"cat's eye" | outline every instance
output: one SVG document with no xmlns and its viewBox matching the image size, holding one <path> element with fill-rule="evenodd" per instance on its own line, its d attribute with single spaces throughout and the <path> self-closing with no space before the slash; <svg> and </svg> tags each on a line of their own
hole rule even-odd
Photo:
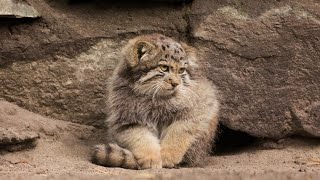
<svg viewBox="0 0 320 180">
<path fill-rule="evenodd" d="M 187 70 L 185 68 L 180 68 L 178 72 L 180 73 L 178 74 L 182 74 Z"/>
<path fill-rule="evenodd" d="M 170 69 L 169 68 L 167 65 L 160 65 L 160 67 L 161 71 L 166 72 Z"/>
</svg>

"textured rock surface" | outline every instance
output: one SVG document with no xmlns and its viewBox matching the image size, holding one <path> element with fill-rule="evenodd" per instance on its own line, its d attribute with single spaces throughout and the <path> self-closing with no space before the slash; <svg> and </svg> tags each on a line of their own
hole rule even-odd
<svg viewBox="0 0 320 180">
<path fill-rule="evenodd" d="M 29 63 L 19 62 L 15 62 L 8 68 L 3 69 L 0 74 L 4 74 L 2 81 L 3 85 L 7 86 L 4 92 L 11 101 L 21 102 L 23 104 L 29 104 L 31 110 L 38 112 L 42 114 L 62 119 L 70 119 L 70 121 L 91 124 L 95 124 L 97 119 L 105 119 L 105 114 L 104 110 L 105 102 L 105 88 L 115 63 L 119 48 L 117 44 L 109 40 L 101 40 L 89 50 L 72 58 L 56 55 L 54 60 L 50 60 L 34 61 Z"/>
<path fill-rule="evenodd" d="M 46 134 L 53 134 L 52 130 L 54 129 L 53 122 L 48 123 L 46 118 L 40 116 L 33 113 L 27 111 L 11 103 L 5 102 L 7 101 L 0 100 L 0 125 L 1 123 L 0 132 L 0 150 L 16 151 L 36 146 L 37 139 L 40 137 L 38 133 L 43 132 Z"/>
<path fill-rule="evenodd" d="M 23 149 L 30 147 L 34 147 L 36 145 L 36 141 L 39 136 L 36 132 L 31 131 L 27 131 L 19 129 L 18 129 L 15 127 L 11 128 L 0 128 L 0 149 L 4 148 L 5 149 L 11 151 Z"/>
<path fill-rule="evenodd" d="M 36 8 L 43 18 L 33 22 L 20 22 L 12 21 L 2 22 L 0 26 L 0 96 L 37 113 L 69 121 L 100 126 L 106 116 L 105 107 L 105 89 L 117 59 L 120 47 L 130 38 L 139 34 L 157 32 L 183 40 L 199 49 L 201 58 L 207 66 L 205 70 L 209 78 L 217 85 L 222 95 L 222 103 L 221 120 L 227 127 L 261 137 L 280 138 L 294 134 L 320 137 L 320 92 L 319 88 L 320 62 L 320 5 L 318 1 L 306 0 L 298 1 L 268 1 L 258 2 L 246 0 L 215 1 L 205 0 L 196 0 L 189 4 L 183 5 L 160 3 L 139 3 L 125 2 L 111 3 L 100 1 L 70 4 L 66 1 L 50 1 L 30 0 L 29 3 Z"/>
<path fill-rule="evenodd" d="M 6 101 L 0 100 L 0 150 L 14 151 L 35 147 L 39 138 L 46 139 L 48 137 L 56 139 L 60 136 L 62 132 L 71 136 L 76 134 L 76 137 L 82 138 L 86 137 L 88 133 L 91 133 L 92 127 L 88 127 L 75 124 L 68 122 L 50 119 L 31 112 L 21 108 L 13 104 Z"/>
<path fill-rule="evenodd" d="M 0 3 L 0 17 L 6 17 L 25 18 L 34 18 L 39 17 L 39 15 L 37 11 L 24 0 L 1 0 Z"/>
<path fill-rule="evenodd" d="M 319 109 L 318 103 L 320 99 L 319 90 L 320 60 L 320 22 L 317 18 L 319 14 L 313 14 L 309 11 L 299 6 L 282 5 L 271 9 L 253 17 L 232 7 L 223 7 L 207 15 L 195 15 L 190 18 L 192 33 L 197 48 L 201 49 L 201 53 L 210 65 L 208 69 L 208 77 L 214 81 L 219 87 L 224 96 L 221 115 L 223 123 L 233 129 L 247 132 L 254 136 L 277 138 L 297 133 L 306 135 L 319 136 L 320 129 Z"/>
</svg>

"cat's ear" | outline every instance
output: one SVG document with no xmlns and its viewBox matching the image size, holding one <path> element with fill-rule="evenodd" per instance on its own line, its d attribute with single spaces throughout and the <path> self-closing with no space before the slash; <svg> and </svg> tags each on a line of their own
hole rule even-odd
<svg viewBox="0 0 320 180">
<path fill-rule="evenodd" d="M 135 57 L 134 57 L 139 63 L 141 62 L 145 62 L 153 58 L 154 52 L 156 48 L 154 45 L 146 41 L 138 41 L 137 43 L 136 41 L 134 48 L 133 47 L 133 52 L 135 55 Z"/>
<path fill-rule="evenodd" d="M 134 42 L 130 42 L 130 40 L 128 44 L 124 49 L 124 54 L 126 54 L 126 59 L 128 63 L 129 63 L 131 67 L 134 67 L 140 64 L 140 63 L 147 62 L 147 61 L 152 59 L 156 56 L 157 52 L 156 50 L 157 50 L 156 46 L 151 43 L 147 41 L 138 40 Z"/>
<path fill-rule="evenodd" d="M 198 57 L 196 48 L 186 45 L 188 44 L 182 43 L 181 44 L 181 45 L 185 51 L 188 59 L 189 65 L 192 67 L 198 67 L 198 60 L 197 56 Z"/>
</svg>

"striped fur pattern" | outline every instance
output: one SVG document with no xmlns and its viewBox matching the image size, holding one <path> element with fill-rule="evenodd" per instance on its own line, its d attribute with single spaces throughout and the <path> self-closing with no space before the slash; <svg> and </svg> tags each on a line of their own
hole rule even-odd
<svg viewBox="0 0 320 180">
<path fill-rule="evenodd" d="M 109 142 L 105 145 L 96 145 L 92 154 L 93 163 L 110 167 L 121 167 L 131 169 L 168 168 L 172 168 L 184 165 L 189 166 L 198 166 L 203 164 L 210 151 L 216 131 L 219 105 L 217 98 L 217 91 L 214 85 L 203 76 L 197 57 L 195 49 L 165 36 L 158 34 L 153 34 L 135 37 L 123 49 L 119 64 L 114 72 L 109 90 L 108 102 L 110 115 L 107 120 Z"/>
</svg>

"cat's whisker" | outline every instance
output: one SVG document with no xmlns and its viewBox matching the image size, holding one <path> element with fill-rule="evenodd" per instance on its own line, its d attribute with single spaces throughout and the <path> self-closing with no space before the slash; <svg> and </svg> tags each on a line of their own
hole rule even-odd
<svg viewBox="0 0 320 180">
<path fill-rule="evenodd" d="M 147 92 L 151 94 L 153 91 L 154 93 L 153 94 L 157 91 L 158 87 L 158 86 L 157 82 L 156 84 L 154 84 L 150 90 L 150 91 Z"/>
<path fill-rule="evenodd" d="M 151 85 L 146 87 L 145 86 L 141 92 L 143 94 L 149 94 L 155 89 L 157 84 L 153 84 Z"/>
<path fill-rule="evenodd" d="M 194 95 L 195 98 L 199 98 L 199 95 L 189 88 L 186 88 L 187 91 L 193 95 Z"/>
<path fill-rule="evenodd" d="M 161 89 L 161 86 L 157 84 L 157 87 L 153 95 L 152 100 L 154 103 L 155 99 L 155 98 L 157 94 Z"/>
<path fill-rule="evenodd" d="M 194 100 L 199 98 L 199 95 L 198 95 L 193 91 L 191 89 L 187 88 L 183 87 L 185 88 L 182 88 L 182 90 L 185 95 L 185 97 L 189 97 L 190 98 L 186 98 L 190 105 L 191 104 L 195 104 L 196 102 L 196 100 Z"/>
<path fill-rule="evenodd" d="M 150 86 L 152 85 L 149 86 L 141 92 L 144 94 L 149 94 L 154 87 L 155 86 Z"/>
</svg>

